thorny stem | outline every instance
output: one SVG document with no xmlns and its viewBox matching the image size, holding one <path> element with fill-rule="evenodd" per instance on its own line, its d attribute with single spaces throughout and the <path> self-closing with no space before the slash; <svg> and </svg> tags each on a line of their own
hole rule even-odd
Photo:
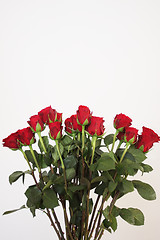
<svg viewBox="0 0 160 240">
<path fill-rule="evenodd" d="M 110 195 L 109 191 L 107 195 L 105 195 L 107 196 L 102 199 L 102 203 L 98 212 L 97 215 L 99 215 L 99 217 L 97 225 L 94 239 L 96 239 L 98 235 L 98 231 L 100 226 L 102 216 L 103 208 L 105 201 L 107 201 L 110 196 Z"/>
<path fill-rule="evenodd" d="M 94 217 L 98 204 L 98 203 L 100 199 L 100 195 L 98 195 L 97 200 L 96 200 L 94 208 L 92 214 L 90 221 L 89 228 L 88 227 L 88 231 L 89 233 L 93 222 Z"/>
<path fill-rule="evenodd" d="M 62 238 L 60 239 L 65 240 L 64 236 L 64 232 L 62 230 L 61 226 L 59 222 L 56 214 L 54 210 L 55 209 L 52 209 L 52 213 L 55 220 L 55 224 L 56 223 L 59 230 L 61 234 L 61 236 Z"/>
<path fill-rule="evenodd" d="M 63 209 L 65 222 L 66 230 L 66 236 L 67 240 L 68 240 L 68 235 L 70 239 L 70 240 L 74 240 L 70 229 L 68 218 L 65 204 L 65 200 L 61 199 L 61 201 Z"/>
<path fill-rule="evenodd" d="M 62 239 L 57 228 L 52 219 L 49 209 L 47 209 L 47 214 L 50 220 L 51 224 L 55 231 L 59 239 L 60 240 Z"/>
</svg>

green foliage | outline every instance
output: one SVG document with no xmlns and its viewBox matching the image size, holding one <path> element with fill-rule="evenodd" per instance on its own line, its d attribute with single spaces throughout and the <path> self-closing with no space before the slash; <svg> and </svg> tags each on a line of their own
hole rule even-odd
<svg viewBox="0 0 160 240">
<path fill-rule="evenodd" d="M 120 215 L 122 219 L 123 219 L 130 224 L 133 225 L 139 226 L 144 225 L 144 216 L 142 212 L 140 210 L 136 208 L 131 208 L 125 209 L 127 208 L 122 208 L 120 211 Z"/>
<path fill-rule="evenodd" d="M 6 211 L 2 214 L 4 215 L 7 215 L 18 211 L 26 208 L 26 206 L 24 205 L 20 207 L 20 208 L 12 210 Z"/>
<path fill-rule="evenodd" d="M 134 186 L 137 190 L 140 196 L 145 199 L 148 200 L 155 200 L 156 198 L 156 194 L 154 190 L 149 184 L 142 182 L 138 180 L 134 180 L 132 181 Z"/>
<path fill-rule="evenodd" d="M 112 232 L 116 231 L 117 227 L 117 217 L 120 217 L 130 224 L 139 226 L 144 224 L 144 215 L 138 208 L 120 208 L 115 206 L 117 199 L 124 197 L 128 193 L 133 192 L 135 188 L 141 197 L 147 200 L 152 200 L 156 199 L 156 194 L 153 188 L 148 184 L 135 179 L 137 172 L 148 173 L 153 170 L 151 166 L 144 163 L 146 156 L 140 149 L 136 149 L 135 145 L 130 146 L 124 155 L 125 147 L 124 143 L 115 151 L 109 150 L 117 147 L 112 143 L 119 140 L 112 133 L 103 138 L 103 136 L 97 137 L 95 146 L 91 136 L 87 133 L 85 128 L 83 145 L 82 142 L 82 133 L 75 132 L 74 137 L 65 135 L 54 144 L 49 144 L 49 140 L 47 136 L 42 137 L 43 142 L 47 151 L 45 153 L 42 142 L 38 141 L 39 150 L 31 152 L 35 155 L 33 156 L 29 150 L 24 151 L 27 157 L 27 160 L 30 164 L 30 169 L 34 171 L 16 171 L 9 176 L 10 185 L 22 177 L 23 182 L 26 174 L 30 174 L 33 178 L 35 185 L 29 186 L 25 193 L 27 200 L 26 205 L 30 210 L 34 218 L 38 209 L 46 213 L 48 217 L 52 219 L 59 231 L 59 224 L 54 215 L 54 208 L 61 206 L 63 207 L 66 227 L 66 231 L 70 228 L 71 233 L 67 232 L 67 237 L 72 234 L 74 239 L 92 239 L 89 237 L 85 236 L 85 231 L 96 222 L 98 231 L 94 234 L 100 234 L 94 238 L 98 240 L 102 229 Z M 26 206 L 22 206 L 21 208 L 4 212 L 4 215 L 23 209 Z M 97 196 L 97 202 L 91 198 L 93 191 Z M 90 223 L 90 214 L 95 216 Z M 97 203 L 96 211 L 94 215 L 95 203 Z M 53 215 L 50 216 L 49 212 L 53 213 Z M 131 181 L 130 175 L 134 180 Z M 82 234 L 82 226 L 84 228 Z"/>
<path fill-rule="evenodd" d="M 104 142 L 106 146 L 107 146 L 113 143 L 114 134 L 110 134 L 108 135 L 104 138 Z"/>
<path fill-rule="evenodd" d="M 43 192 L 42 199 L 43 201 L 43 205 L 47 208 L 51 208 L 51 209 L 56 207 L 59 206 L 58 199 L 55 192 L 54 193 L 53 189 L 45 189 Z"/>
</svg>

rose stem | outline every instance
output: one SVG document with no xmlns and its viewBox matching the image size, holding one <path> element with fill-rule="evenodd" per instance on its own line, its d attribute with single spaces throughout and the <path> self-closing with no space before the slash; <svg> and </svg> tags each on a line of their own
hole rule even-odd
<svg viewBox="0 0 160 240">
<path fill-rule="evenodd" d="M 42 138 L 41 133 L 42 132 L 37 132 L 37 133 L 39 137 L 39 139 L 43 148 L 44 152 L 47 153 L 47 151 Z"/>
<path fill-rule="evenodd" d="M 84 176 L 84 172 L 85 166 L 83 155 L 84 148 L 85 138 L 85 126 L 82 125 L 82 167 L 81 180 Z M 82 211 L 81 227 L 81 238 L 83 238 L 84 229 L 85 219 L 85 213 L 86 215 L 85 210 Z"/>
<path fill-rule="evenodd" d="M 111 150 L 112 153 L 113 151 L 116 139 L 116 137 L 119 131 L 117 129 L 116 131 L 113 138 L 113 142 Z"/>
<path fill-rule="evenodd" d="M 95 218 L 93 227 L 92 228 L 92 232 L 91 230 L 90 237 L 91 235 L 92 234 L 95 227 L 95 225 L 97 221 L 97 219 L 98 219 L 97 228 L 100 223 L 101 218 L 102 214 L 103 208 L 105 201 L 107 201 L 110 196 L 110 195 L 109 191 L 105 198 L 102 199 L 102 203 Z M 98 215 L 99 216 L 99 220 L 98 217 Z M 96 237 L 96 232 L 95 235 Z"/>
<path fill-rule="evenodd" d="M 52 213 L 54 217 L 55 221 L 55 223 L 56 223 L 61 234 L 63 240 L 65 240 L 63 235 L 65 234 L 63 232 L 61 226 L 59 222 L 56 214 L 54 210 L 55 209 L 52 209 Z"/>
<path fill-rule="evenodd" d="M 47 207 L 47 214 L 50 220 L 52 226 L 57 234 L 57 235 L 59 239 L 60 240 L 62 239 L 57 228 L 56 227 L 56 226 L 53 221 L 49 210 Z"/>
<path fill-rule="evenodd" d="M 61 199 L 62 207 L 63 205 L 64 216 L 66 228 L 66 235 L 67 239 L 69 238 L 67 237 L 69 234 L 70 239 L 73 240 L 74 240 L 72 235 L 70 229 L 68 218 L 66 210 L 66 207 L 64 199 Z"/>
<path fill-rule="evenodd" d="M 98 203 L 100 199 L 100 195 L 98 195 L 97 200 L 96 200 L 94 208 L 92 214 L 90 221 L 89 227 L 88 229 L 89 233 L 93 222 L 94 217 L 98 204 Z"/>
<path fill-rule="evenodd" d="M 32 171 L 32 175 L 38 189 L 40 189 L 39 185 L 35 177 L 34 172 L 34 171 L 31 166 L 28 159 L 26 154 L 25 153 L 21 148 L 20 151 L 21 151 L 29 166 L 31 171 Z"/>
<path fill-rule="evenodd" d="M 41 170 L 39 166 L 35 155 L 33 149 L 31 145 L 29 145 L 30 150 L 33 157 L 35 163 L 38 169 L 39 175 L 41 179 L 42 177 Z"/>
<path fill-rule="evenodd" d="M 90 186 L 87 193 L 87 202 L 86 206 L 87 204 L 86 209 L 87 207 L 86 212 L 86 218 L 85 233 L 85 240 L 87 240 L 88 236 L 88 228 L 89 212 L 89 202 L 90 190 Z M 94 156 L 96 143 L 97 137 L 96 135 L 93 135 L 92 140 L 92 147 L 93 147 L 92 151 L 91 164 L 93 163 Z M 89 179 L 91 182 L 92 174 L 92 173 L 90 169 L 89 170 Z"/>
<path fill-rule="evenodd" d="M 67 191 L 67 182 L 65 168 L 62 157 L 60 151 L 59 147 L 58 140 L 55 140 L 57 149 L 61 163 L 61 167 L 62 167 L 64 177 L 65 187 L 66 193 Z"/>
<path fill-rule="evenodd" d="M 129 146 L 130 146 L 130 143 L 126 143 L 126 147 L 121 157 L 120 162 L 121 163 L 127 151 Z"/>
<path fill-rule="evenodd" d="M 34 172 L 30 164 L 26 154 L 25 153 L 22 149 L 21 147 L 20 151 L 21 151 L 29 166 L 31 171 L 32 171 L 32 175 L 36 185 L 39 190 L 41 191 L 40 187 L 38 183 L 34 174 Z M 55 219 L 59 229 L 63 238 L 62 239 L 64 239 L 62 230 L 60 225 L 58 221 L 58 219 L 55 213 L 55 211 L 53 215 Z M 53 227 L 54 227 L 54 223 L 51 217 L 49 211 L 47 207 L 47 211 L 49 214 L 47 214 L 50 219 L 51 222 Z M 56 233 L 58 230 L 56 231 L 55 227 L 54 229 L 55 229 Z M 62 238 L 58 238 L 60 239 Z"/>
</svg>

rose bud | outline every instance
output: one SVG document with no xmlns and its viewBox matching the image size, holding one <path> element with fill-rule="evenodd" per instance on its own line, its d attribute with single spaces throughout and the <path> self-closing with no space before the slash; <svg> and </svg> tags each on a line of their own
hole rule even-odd
<svg viewBox="0 0 160 240">
<path fill-rule="evenodd" d="M 91 135 L 93 136 L 94 135 L 99 136 L 103 135 L 105 129 L 103 125 L 104 121 L 103 118 L 99 117 L 92 116 L 91 119 L 91 120 L 90 124 L 86 127 L 86 131 Z"/>
<path fill-rule="evenodd" d="M 61 122 L 62 122 L 62 113 L 57 113 L 57 117 L 56 121 Z"/>
<path fill-rule="evenodd" d="M 77 119 L 77 115 L 76 114 L 71 116 L 72 126 L 75 131 L 82 132 L 82 127 L 79 123 L 78 125 Z"/>
<path fill-rule="evenodd" d="M 80 124 L 84 126 L 88 125 L 90 122 L 91 115 L 92 115 L 89 108 L 85 106 L 80 105 L 77 111 L 77 118 L 78 124 Z"/>
<path fill-rule="evenodd" d="M 39 115 L 35 115 L 31 117 L 30 120 L 29 122 L 28 120 L 28 124 L 30 125 L 32 131 L 35 132 L 40 132 L 44 130 L 44 124 Z"/>
<path fill-rule="evenodd" d="M 130 127 L 126 127 L 125 130 L 124 138 L 125 142 L 129 142 L 130 144 L 134 144 L 135 143 L 137 139 L 138 131 L 136 128 Z"/>
<path fill-rule="evenodd" d="M 129 127 L 131 125 L 132 119 L 131 119 L 127 116 L 121 113 L 121 114 L 116 115 L 114 119 L 114 126 L 117 130 L 122 132 L 125 127 Z"/>
<path fill-rule="evenodd" d="M 21 143 L 21 144 L 26 146 L 29 145 L 33 145 L 31 144 L 35 143 L 36 139 L 35 141 L 34 133 L 32 131 L 30 127 L 25 128 L 20 130 L 18 130 L 18 134 L 19 140 Z"/>
<path fill-rule="evenodd" d="M 65 121 L 65 131 L 70 134 L 74 133 L 73 132 L 73 129 L 72 122 L 71 118 L 67 118 Z"/>
<path fill-rule="evenodd" d="M 51 139 L 54 140 L 59 140 L 62 136 L 62 128 L 63 128 L 61 124 L 61 122 L 55 122 L 53 123 L 49 123 L 50 134 L 49 132 L 49 134 Z"/>
<path fill-rule="evenodd" d="M 7 147 L 13 150 L 17 150 L 21 147 L 20 146 L 18 135 L 18 132 L 14 132 L 16 133 L 13 133 L 7 137 L 8 138 L 3 139 L 3 146 L 6 147 Z"/>
<path fill-rule="evenodd" d="M 57 113 L 56 110 L 51 108 L 51 106 L 48 106 L 50 107 L 45 107 L 47 108 L 43 109 L 39 112 L 38 113 L 38 114 L 43 122 L 44 123 L 48 124 L 52 122 L 55 122 L 57 117 Z"/>
<path fill-rule="evenodd" d="M 136 148 L 140 149 L 144 152 L 147 152 L 153 145 L 153 143 L 158 142 L 160 141 L 160 137 L 151 129 L 144 127 L 143 126 L 143 130 L 141 135 L 139 135 L 138 140 L 136 144 Z"/>
</svg>

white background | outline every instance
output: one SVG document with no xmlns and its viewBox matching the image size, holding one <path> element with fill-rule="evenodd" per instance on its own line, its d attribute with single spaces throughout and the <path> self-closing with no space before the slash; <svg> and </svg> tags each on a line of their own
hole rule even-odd
<svg viewBox="0 0 160 240">
<path fill-rule="evenodd" d="M 42 109 L 50 105 L 59 112 L 63 112 L 63 119 L 75 113 L 80 104 L 86 105 L 93 111 L 93 115 L 104 116 L 106 133 L 114 132 L 113 121 L 115 115 L 122 112 L 133 119 L 133 126 L 141 131 L 142 125 L 151 128 L 160 135 L 160 41 L 160 0 L 109 0 L 93 1 L 32 0 L 0 0 L 0 79 L 1 129 L 0 134 L 1 140 L 17 130 L 28 126 L 27 119 Z M 43 214 L 37 212 L 37 217 L 33 219 L 29 210 L 23 210 L 11 215 L 1 216 L 4 211 L 22 206 L 26 201 L 24 193 L 30 180 L 28 176 L 23 186 L 20 180 L 10 186 L 7 177 L 15 170 L 27 170 L 27 166 L 20 152 L 14 152 L 1 146 L 0 169 L 0 239 L 5 240 L 13 239 L 50 240 L 56 239 L 48 220 Z M 156 143 L 149 154 L 146 163 L 151 164 L 154 169 L 152 173 L 137 177 L 143 181 L 147 182 L 153 186 L 157 193 L 157 201 L 147 201 L 141 198 L 135 191 L 116 203 L 118 207 L 138 207 L 144 212 L 146 218 L 144 226 L 135 227 L 118 218 L 118 230 L 112 235 L 106 232 L 102 239 L 115 240 L 139 239 L 144 240 L 158 239 L 160 235 L 159 219 L 160 211 L 160 146 Z M 57 213 L 62 220 L 61 213 L 57 207 Z"/>
</svg>

